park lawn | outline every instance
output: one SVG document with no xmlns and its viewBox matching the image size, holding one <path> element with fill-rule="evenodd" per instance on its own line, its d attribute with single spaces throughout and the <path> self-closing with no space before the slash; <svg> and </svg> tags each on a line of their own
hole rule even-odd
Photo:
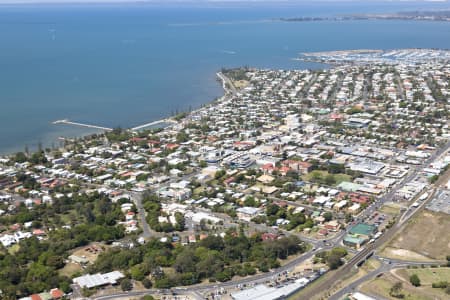
<svg viewBox="0 0 450 300">
<path fill-rule="evenodd" d="M 390 289 L 392 285 L 391 282 L 382 277 L 378 278 L 376 278 L 367 282 L 362 285 L 361 290 L 363 292 L 365 292 L 372 295 L 377 295 L 385 297 L 390 299 L 389 293 L 389 289 Z"/>
<path fill-rule="evenodd" d="M 389 203 L 384 205 L 380 208 L 380 212 L 381 212 L 387 215 L 396 216 L 400 214 L 401 206 L 395 203 Z"/>
<path fill-rule="evenodd" d="M 398 299 L 389 295 L 389 291 L 395 282 L 383 277 L 379 278 L 376 278 L 364 284 L 361 289 L 362 292 L 365 293 L 376 296 L 379 296 L 385 299 L 393 300 Z M 418 295 L 410 294 L 403 288 L 403 292 L 405 295 L 404 300 L 430 300 L 429 298 Z"/>
<path fill-rule="evenodd" d="M 302 176 L 303 181 L 314 182 L 318 182 L 325 183 L 325 179 L 330 173 L 326 171 L 319 170 L 315 170 L 311 172 Z M 352 177 L 351 176 L 346 174 L 339 173 L 337 174 L 330 174 L 333 176 L 335 183 L 332 185 L 338 185 L 342 182 L 347 181 L 352 181 Z M 321 178 L 318 181 L 317 178 Z"/>
<path fill-rule="evenodd" d="M 415 261 L 445 260 L 446 256 L 450 253 L 450 236 L 447 229 L 450 228 L 450 218 L 447 214 L 428 211 L 424 210 L 415 217 L 394 237 L 383 251 L 385 254 L 394 258 L 392 254 L 400 251 L 410 255 L 403 257 L 404 260 L 417 260 Z"/>
<path fill-rule="evenodd" d="M 195 187 L 193 194 L 196 195 L 200 195 L 205 190 L 203 186 L 201 186 L 196 188 Z"/>
<path fill-rule="evenodd" d="M 59 275 L 62 276 L 66 276 L 70 278 L 72 278 L 72 276 L 78 272 L 80 272 L 83 270 L 81 266 L 80 265 L 75 263 L 70 262 L 66 264 L 62 269 L 58 270 Z"/>
<path fill-rule="evenodd" d="M 379 261 L 375 259 L 371 258 L 365 262 L 360 268 L 368 272 L 374 271 L 374 270 L 378 269 L 381 265 L 380 261 Z"/>
<path fill-rule="evenodd" d="M 441 281 L 445 281 L 450 282 L 450 268 L 446 267 L 442 268 L 429 268 L 405 269 L 401 270 L 397 273 L 407 280 L 409 280 L 409 277 L 413 274 L 417 274 L 421 282 L 421 285 L 427 285 L 431 286 L 432 283 L 436 283 Z"/>
<path fill-rule="evenodd" d="M 247 87 L 249 84 L 249 82 L 245 80 L 240 80 L 236 81 L 233 81 L 233 85 L 234 85 L 236 89 L 239 89 Z"/>
<path fill-rule="evenodd" d="M 9 254 L 13 255 L 17 252 L 18 252 L 20 248 L 19 244 L 15 244 L 10 247 L 8 249 Z"/>
<path fill-rule="evenodd" d="M 83 221 L 84 217 L 79 214 L 75 209 L 73 209 L 61 214 L 59 214 L 60 220 L 61 218 L 61 223 L 68 225 L 80 223 Z"/>
<path fill-rule="evenodd" d="M 303 187 L 303 191 L 307 193 L 314 192 L 319 188 L 318 185 L 314 184 L 307 184 Z M 302 178 L 304 181 L 303 177 Z"/>
<path fill-rule="evenodd" d="M 384 274 L 382 277 L 376 278 L 364 283 L 360 287 L 361 292 L 372 295 L 381 297 L 385 299 L 393 300 L 400 299 L 390 296 L 389 293 L 390 289 L 395 283 L 401 281 L 395 277 L 391 274 Z M 413 287 L 409 282 L 409 277 L 408 280 L 403 282 L 402 292 L 404 295 L 404 300 L 444 300 L 448 297 L 442 289 L 434 289 L 430 287 Z"/>
<path fill-rule="evenodd" d="M 340 183 L 345 181 L 350 182 L 352 181 L 352 177 L 349 175 L 340 173 L 338 174 L 333 174 L 333 177 L 334 175 L 336 181 L 336 185 L 340 184 Z"/>
</svg>

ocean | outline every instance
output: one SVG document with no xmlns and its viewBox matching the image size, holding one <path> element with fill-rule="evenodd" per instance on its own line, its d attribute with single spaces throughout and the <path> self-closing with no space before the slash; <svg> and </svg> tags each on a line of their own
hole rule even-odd
<svg viewBox="0 0 450 300">
<path fill-rule="evenodd" d="M 189 6 L 136 4 L 118 5 L 32 5 L 0 6 L 0 150 L 2 154 L 36 148 L 39 143 L 45 146 L 59 146 L 59 136 L 71 137 L 96 132 L 83 128 L 51 124 L 55 120 L 64 119 L 107 127 L 131 127 L 169 116 L 174 113 L 196 108 L 221 96 L 223 92 L 214 74 L 223 67 L 251 66 L 265 68 L 317 68 L 316 64 L 308 64 L 293 60 L 300 52 L 366 48 L 385 49 L 418 47 L 423 48 L 450 48 L 450 23 L 436 22 L 398 21 L 293 22 L 285 23 L 271 21 L 281 17 L 322 16 L 364 12 L 392 12 L 422 8 L 444 8 L 446 3 L 404 3 L 342 4 L 330 3 L 326 4 L 312 4 L 278 5 L 272 4 L 256 5 L 220 4 Z"/>
</svg>

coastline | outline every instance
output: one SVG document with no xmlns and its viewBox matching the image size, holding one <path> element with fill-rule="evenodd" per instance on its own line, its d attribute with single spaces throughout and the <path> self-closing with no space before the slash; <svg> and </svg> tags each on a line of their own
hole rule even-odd
<svg viewBox="0 0 450 300">
<path fill-rule="evenodd" d="M 81 128 L 89 130 L 97 130 L 97 132 L 83 133 L 76 136 L 58 136 L 57 141 L 62 142 L 66 141 L 71 142 L 80 138 L 85 138 L 97 134 L 105 134 L 108 130 L 100 130 L 100 126 L 80 123 L 65 119 L 63 120 L 58 120 L 51 122 L 54 125 L 62 125 L 74 128 Z M 162 128 L 163 130 L 172 127 L 180 122 L 174 119 L 177 116 L 170 116 L 161 118 L 125 129 L 136 132 L 143 130 L 149 130 L 157 128 Z M 180 114 L 187 114 L 180 121 L 202 111 L 204 109 L 210 105 L 218 101 L 222 101 L 227 96 L 228 92 L 226 85 L 227 77 L 220 72 L 215 73 L 216 79 L 220 79 L 224 94 L 218 98 L 209 101 L 205 103 L 200 107 L 189 112 L 180 112 Z M 0 157 L 7 157 L 21 151 L 6 151 L 4 152 L 0 152 Z M 57 146 L 56 149 L 63 149 L 65 146 Z M 22 147 L 29 147 L 25 143 Z M 44 148 L 49 145 L 43 145 Z M 111 128 L 103 128 L 107 129 Z"/>
<path fill-rule="evenodd" d="M 150 7 L 143 13 L 141 9 L 119 10 L 120 5 L 114 5 L 117 9 L 93 8 L 87 26 L 74 29 L 72 25 L 81 23 L 85 11 L 91 10 L 87 4 L 85 10 L 62 9 L 57 8 L 39 9 L 36 5 L 29 8 L 3 8 L 3 31 L 8 33 L 4 41 L 7 46 L 2 62 L 12 66 L 11 72 L 2 72 L 4 108 L 3 129 L 0 133 L 2 140 L 0 154 L 7 154 L 24 150 L 24 145 L 28 145 L 30 149 L 37 149 L 39 142 L 48 146 L 60 136 L 75 137 L 88 135 L 92 132 L 73 127 L 54 127 L 50 123 L 59 118 L 69 118 L 75 121 L 90 122 L 107 127 L 119 127 L 126 128 L 152 120 L 159 120 L 177 111 L 187 111 L 190 103 L 194 109 L 223 95 L 223 90 L 212 77 L 221 66 L 231 67 L 249 65 L 264 69 L 322 69 L 321 64 L 297 61 L 298 53 L 339 49 L 366 48 L 396 48 L 413 46 L 418 47 L 449 48 L 449 43 L 443 37 L 448 30 L 447 24 L 415 23 L 413 43 L 406 30 L 410 25 L 403 22 L 399 32 L 378 34 L 380 26 L 388 29 L 392 27 L 392 23 L 363 22 L 364 26 L 350 23 L 285 24 L 278 22 L 272 24 L 209 26 L 200 30 L 196 28 L 172 28 L 167 24 L 193 21 L 207 23 L 222 21 L 229 23 L 246 17 L 232 15 L 232 11 L 226 11 L 225 16 L 209 16 L 205 19 L 197 18 L 204 15 L 202 10 L 185 11 L 165 9 L 161 18 L 149 20 L 148 16 L 156 16 L 160 11 Z M 229 41 L 218 41 L 213 45 L 190 45 L 180 54 L 178 50 L 183 48 L 183 36 L 205 41 L 219 34 L 225 34 L 230 37 Z M 152 42 L 142 38 L 150 33 L 136 25 L 134 20 L 150 25 L 158 24 L 156 42 L 162 47 L 150 51 Z M 333 47 L 329 46 L 326 37 L 337 26 L 336 32 L 348 32 L 345 36 L 333 41 Z M 28 51 L 20 44 L 40 45 L 26 63 L 21 59 Z M 259 9 L 257 13 L 247 14 L 248 18 L 260 19 L 267 15 L 285 15 Z M 117 33 L 105 38 L 98 26 L 103 21 Z M 270 35 L 266 38 L 255 35 L 263 27 Z M 31 86 L 27 89 L 17 89 L 16 84 L 21 81 Z M 114 21 L 120 15 L 125 20 L 116 25 Z M 188 17 L 180 19 L 179 14 L 188 12 Z M 370 39 L 364 40 L 367 31 L 372 33 Z M 67 56 L 66 49 L 77 47 Z M 125 61 L 119 59 L 123 54 L 130 58 Z M 23 105 L 29 108 L 25 115 L 22 110 Z M 260 47 L 267 43 L 270 39 L 271 47 Z M 104 55 L 106 49 L 111 48 L 111 54 Z M 182 32 L 181 42 L 171 43 L 180 37 Z M 232 51 L 233 55 L 224 53 L 224 49 Z M 139 7 L 140 1 L 129 5 Z M 310 35 L 311 30 L 315 31 L 314 40 Z M 94 53 L 88 53 L 90 48 L 97 49 Z M 437 35 L 424 33 L 429 30 Z M 52 63 L 47 61 L 52 56 Z"/>
</svg>

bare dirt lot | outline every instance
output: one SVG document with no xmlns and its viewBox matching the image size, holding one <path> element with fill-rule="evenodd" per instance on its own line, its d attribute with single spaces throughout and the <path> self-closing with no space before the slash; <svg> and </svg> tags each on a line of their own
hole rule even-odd
<svg viewBox="0 0 450 300">
<path fill-rule="evenodd" d="M 409 222 L 404 229 L 399 232 L 383 251 L 382 255 L 398 259 L 421 261 L 440 260 L 445 260 L 446 256 L 450 254 L 450 236 L 449 232 L 450 224 L 450 215 L 442 213 L 438 213 L 425 210 Z"/>
<path fill-rule="evenodd" d="M 84 246 L 76 249 L 72 254 L 81 257 L 86 258 L 91 264 L 94 263 L 97 258 L 100 254 L 106 250 L 106 246 L 101 243 L 92 243 L 87 246 Z"/>
</svg>

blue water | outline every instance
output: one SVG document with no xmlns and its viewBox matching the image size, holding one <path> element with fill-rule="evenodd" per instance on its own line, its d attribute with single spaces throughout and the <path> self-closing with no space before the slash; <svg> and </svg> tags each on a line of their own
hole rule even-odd
<svg viewBox="0 0 450 300">
<path fill-rule="evenodd" d="M 54 120 L 68 118 L 75 121 L 111 127 L 131 127 L 170 115 L 175 112 L 197 107 L 222 95 L 221 87 L 216 81 L 215 74 L 221 67 L 248 66 L 275 68 L 312 68 L 317 66 L 291 60 L 300 52 L 364 48 L 379 48 L 384 49 L 413 47 L 450 48 L 450 23 L 430 22 L 374 21 L 282 23 L 263 21 L 271 18 L 305 16 L 320 16 L 361 12 L 391 12 L 420 8 L 417 3 L 390 3 L 365 5 L 335 4 L 260 5 L 166 6 L 154 5 L 70 5 L 0 6 L 0 153 L 23 150 L 25 145 L 33 149 L 38 143 L 58 145 L 57 136 L 74 136 L 94 131 L 68 126 L 50 124 Z M 426 4 L 428 8 L 441 8 L 449 4 Z"/>
</svg>

